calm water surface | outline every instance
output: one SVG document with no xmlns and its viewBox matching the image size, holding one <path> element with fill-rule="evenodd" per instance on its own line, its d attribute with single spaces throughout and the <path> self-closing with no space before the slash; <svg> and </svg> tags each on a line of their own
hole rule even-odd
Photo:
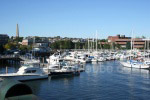
<svg viewBox="0 0 150 100">
<path fill-rule="evenodd" d="M 149 70 L 132 69 L 123 67 L 124 66 L 120 65 L 119 61 L 107 61 L 109 62 L 104 62 L 96 64 L 86 64 L 86 71 L 81 73 L 80 76 L 71 77 L 49 77 L 49 79 L 43 80 L 24 82 L 27 84 L 31 87 L 36 95 L 42 100 L 75 100 L 73 99 L 82 100 L 149 100 L 150 98 L 150 75 Z M 11 71 L 16 71 L 17 68 L 11 67 L 9 69 L 11 73 Z M 0 73 L 5 72 L 5 68 L 0 68 Z"/>
</svg>

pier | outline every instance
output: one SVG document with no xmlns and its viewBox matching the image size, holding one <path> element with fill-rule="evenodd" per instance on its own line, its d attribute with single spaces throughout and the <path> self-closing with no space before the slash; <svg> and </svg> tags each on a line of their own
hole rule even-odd
<svg viewBox="0 0 150 100">
<path fill-rule="evenodd" d="M 19 57 L 21 56 L 9 55 L 4 55 L 0 56 L 0 61 L 3 60 L 23 60 Z"/>
<path fill-rule="evenodd" d="M 17 55 L 18 56 L 14 55 L 1 55 L 0 58 L 0 64 L 2 64 L 2 65 L 7 63 L 5 62 L 16 64 L 20 63 L 20 61 L 24 61 L 25 60 L 24 57 Z"/>
</svg>

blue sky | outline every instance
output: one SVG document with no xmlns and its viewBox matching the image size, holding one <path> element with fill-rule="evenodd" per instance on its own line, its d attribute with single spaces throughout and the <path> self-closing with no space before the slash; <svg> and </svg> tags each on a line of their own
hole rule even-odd
<svg viewBox="0 0 150 100">
<path fill-rule="evenodd" d="M 16 30 L 16 24 L 19 23 L 20 36 L 51 36 L 74 37 L 78 37 L 85 38 L 92 37 L 96 30 L 98 31 L 98 38 L 107 38 L 108 35 L 124 34 L 131 37 L 131 31 L 133 28 L 135 36 L 140 36 L 144 35 L 145 36 L 150 37 L 150 0 L 0 0 L 0 33 L 4 33 L 10 36 L 15 36 Z"/>
</svg>

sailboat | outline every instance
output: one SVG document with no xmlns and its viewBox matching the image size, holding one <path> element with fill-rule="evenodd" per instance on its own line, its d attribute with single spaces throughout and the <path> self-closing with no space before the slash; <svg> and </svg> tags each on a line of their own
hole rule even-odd
<svg viewBox="0 0 150 100">
<path fill-rule="evenodd" d="M 130 55 L 130 60 L 128 60 L 124 62 L 120 62 L 124 67 L 135 68 L 141 69 L 145 69 L 149 68 L 149 65 L 146 64 L 137 60 L 131 60 L 131 56 Z M 131 55 L 133 50 L 133 44 L 134 46 L 133 42 L 133 38 L 131 36 L 131 53 L 130 51 Z M 132 29 L 132 33 L 133 35 L 133 31 Z"/>
<path fill-rule="evenodd" d="M 147 55 L 145 50 L 144 51 L 144 63 L 150 66 L 150 60 L 149 55 L 150 57 L 149 50 L 149 44 L 150 38 L 147 39 Z M 146 40 L 144 41 L 146 42 Z M 146 49 L 146 46 L 145 47 Z M 147 59 L 146 57 L 147 56 Z M 145 43 L 145 44 L 146 44 L 146 43 Z"/>
</svg>

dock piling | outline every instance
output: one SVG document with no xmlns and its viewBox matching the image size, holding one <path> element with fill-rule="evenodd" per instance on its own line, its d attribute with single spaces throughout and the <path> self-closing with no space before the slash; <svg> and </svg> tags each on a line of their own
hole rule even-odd
<svg viewBox="0 0 150 100">
<path fill-rule="evenodd" d="M 8 67 L 6 65 L 6 75 L 8 72 Z"/>
</svg>

